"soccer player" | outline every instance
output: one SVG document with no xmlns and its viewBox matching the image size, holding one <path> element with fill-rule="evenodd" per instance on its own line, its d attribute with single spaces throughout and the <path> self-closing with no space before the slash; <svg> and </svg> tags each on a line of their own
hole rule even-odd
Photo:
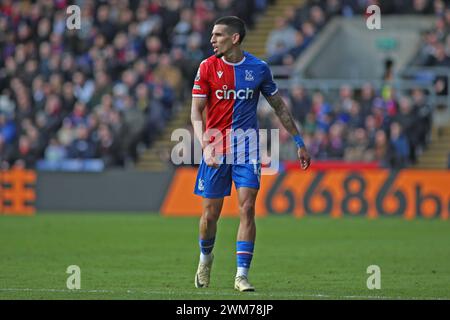
<svg viewBox="0 0 450 320">
<path fill-rule="evenodd" d="M 298 148 L 298 155 L 302 169 L 306 170 L 310 164 L 310 157 L 297 128 L 273 80 L 272 73 L 266 63 L 240 48 L 245 36 L 245 24 L 240 18 L 233 16 L 218 18 L 214 25 L 210 41 L 214 50 L 214 55 L 201 62 L 193 85 L 191 119 L 195 134 L 202 146 L 203 156 L 199 169 L 194 193 L 203 197 L 203 210 L 199 225 L 200 260 L 195 277 L 195 286 L 199 288 L 208 287 L 210 282 L 210 275 L 214 256 L 212 252 L 214 245 L 218 221 L 222 208 L 224 197 L 230 195 L 232 180 L 237 190 L 239 202 L 240 225 L 238 229 L 236 246 L 237 268 L 234 288 L 239 291 L 254 291 L 254 287 L 248 282 L 248 274 L 254 250 L 256 232 L 255 221 L 255 203 L 260 184 L 261 164 L 259 160 L 259 150 L 256 145 L 256 157 L 251 155 L 255 150 L 254 146 L 244 151 L 242 161 L 236 161 L 236 144 L 246 144 L 245 138 L 233 136 L 232 131 L 240 129 L 247 131 L 258 129 L 256 110 L 260 93 L 262 93 L 276 113 L 282 124 L 291 135 Z M 206 107 L 206 125 L 202 115 Z M 205 134 L 205 128 L 207 133 L 216 128 L 215 134 Z"/>
</svg>

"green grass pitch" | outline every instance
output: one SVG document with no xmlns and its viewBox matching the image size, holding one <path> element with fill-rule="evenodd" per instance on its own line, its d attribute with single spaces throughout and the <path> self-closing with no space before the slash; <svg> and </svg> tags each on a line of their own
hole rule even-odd
<svg viewBox="0 0 450 320">
<path fill-rule="evenodd" d="M 399 218 L 370 220 L 360 217 L 333 219 L 326 217 L 310 217 L 299 219 L 287 216 L 274 216 L 257 219 L 257 237 L 250 278 L 257 291 L 253 293 L 240 293 L 233 290 L 235 270 L 235 238 L 239 220 L 234 218 L 222 218 L 219 222 L 210 289 L 196 289 L 193 282 L 198 260 L 198 218 L 168 218 L 152 214 L 113 213 L 51 214 L 38 213 L 35 217 L 0 216 L 0 299 L 210 299 L 258 299 L 450 299 L 450 221 L 418 219 L 410 222 Z M 69 290 L 66 286 L 68 275 L 65 270 L 71 265 L 78 265 L 81 269 L 81 290 Z M 369 290 L 365 284 L 369 276 L 366 271 L 369 265 L 378 265 L 381 270 L 381 290 Z"/>
</svg>

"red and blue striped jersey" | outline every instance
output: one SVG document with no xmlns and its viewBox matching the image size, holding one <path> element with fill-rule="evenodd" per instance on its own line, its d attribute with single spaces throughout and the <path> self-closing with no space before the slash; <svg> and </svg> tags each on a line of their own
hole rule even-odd
<svg viewBox="0 0 450 320">
<path fill-rule="evenodd" d="M 227 62 L 224 57 L 220 58 L 212 56 L 201 62 L 194 83 L 192 94 L 193 97 L 202 97 L 207 98 L 206 109 L 206 130 L 212 129 L 216 129 L 220 131 L 224 137 L 230 135 L 227 133 L 231 130 L 241 129 L 245 131 L 249 129 L 258 130 L 257 109 L 260 93 L 266 96 L 271 96 L 277 93 L 278 89 L 273 79 L 273 76 L 267 63 L 244 51 L 244 57 L 240 62 L 236 63 Z"/>
</svg>

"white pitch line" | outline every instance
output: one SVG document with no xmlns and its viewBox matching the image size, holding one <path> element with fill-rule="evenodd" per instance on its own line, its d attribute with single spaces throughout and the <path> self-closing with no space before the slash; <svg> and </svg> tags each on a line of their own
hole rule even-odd
<svg viewBox="0 0 450 320">
<path fill-rule="evenodd" d="M 30 292 L 56 292 L 63 293 L 74 292 L 95 293 L 114 293 L 113 291 L 107 290 L 79 290 L 59 289 L 48 289 L 40 288 L 42 289 L 26 288 L 0 288 L 0 291 L 9 291 Z"/>
<path fill-rule="evenodd" d="M 204 291 L 200 290 L 180 292 L 170 291 L 144 290 L 138 290 L 134 289 L 121 291 L 107 290 L 81 290 L 83 289 L 75 290 L 64 289 L 24 288 L 0 288 L 0 291 L 9 292 L 45 292 L 68 293 L 99 293 L 122 294 L 136 294 L 140 293 L 152 295 L 158 294 L 179 295 L 185 295 L 187 294 L 192 295 L 215 296 L 219 295 L 228 296 L 241 297 L 243 294 L 235 293 L 226 293 L 228 292 L 221 293 Z M 343 296 L 323 294 L 281 294 L 259 293 L 256 292 L 247 294 L 249 297 L 256 296 L 260 296 L 277 298 L 284 297 L 299 298 L 301 297 L 339 299 L 363 299 L 400 300 L 449 300 L 450 298 L 434 297 L 404 297 L 398 296 L 394 297 L 384 296 L 363 296 L 349 295 Z"/>
</svg>

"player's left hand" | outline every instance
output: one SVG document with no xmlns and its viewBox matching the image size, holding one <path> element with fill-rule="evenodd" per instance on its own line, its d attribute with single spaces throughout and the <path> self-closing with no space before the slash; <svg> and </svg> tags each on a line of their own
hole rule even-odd
<svg viewBox="0 0 450 320">
<path fill-rule="evenodd" d="M 311 158 L 305 146 L 300 148 L 298 148 L 298 156 L 300 160 L 300 164 L 302 169 L 305 170 L 307 170 L 310 165 Z"/>
</svg>

